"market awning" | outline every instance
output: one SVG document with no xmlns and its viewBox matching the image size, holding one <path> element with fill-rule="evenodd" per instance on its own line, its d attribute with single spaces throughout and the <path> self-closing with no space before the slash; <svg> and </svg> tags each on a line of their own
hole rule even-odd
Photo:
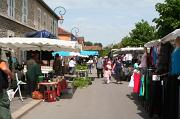
<svg viewBox="0 0 180 119">
<path fill-rule="evenodd" d="M 17 49 L 25 51 L 33 50 L 34 52 L 35 50 L 42 51 L 57 51 L 61 50 L 66 51 L 76 49 L 76 46 L 77 42 L 73 41 L 64 41 L 57 39 L 41 38 L 25 38 L 19 37 L 16 37 L 12 38 L 0 38 L 0 45 L 1 47 L 5 47 L 5 48 L 7 47 L 13 49 Z"/>
<path fill-rule="evenodd" d="M 82 55 L 89 56 L 98 56 L 99 55 L 98 51 L 80 51 L 81 56 Z"/>
<path fill-rule="evenodd" d="M 53 51 L 52 56 L 55 56 L 57 54 L 60 56 L 70 56 L 70 52 L 62 51 L 58 51 L 60 52 L 54 52 Z"/>
<path fill-rule="evenodd" d="M 158 46 L 156 45 L 160 44 L 161 40 L 160 39 L 158 40 L 154 40 L 146 43 L 144 46 L 148 48 L 155 46 Z"/>
<path fill-rule="evenodd" d="M 180 33 L 180 29 L 177 29 L 167 35 L 161 39 L 162 42 L 166 42 L 171 41 L 176 39 L 178 35 L 179 37 Z"/>
</svg>

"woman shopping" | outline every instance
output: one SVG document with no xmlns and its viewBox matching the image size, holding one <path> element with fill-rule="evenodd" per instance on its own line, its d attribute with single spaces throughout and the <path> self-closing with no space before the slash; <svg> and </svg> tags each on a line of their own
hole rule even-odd
<svg viewBox="0 0 180 119">
<path fill-rule="evenodd" d="M 105 83 L 108 83 L 106 84 L 110 83 L 111 77 L 112 72 L 111 74 L 112 70 L 112 63 L 110 59 L 107 59 L 104 64 L 104 76 L 106 79 L 105 78 Z"/>
</svg>

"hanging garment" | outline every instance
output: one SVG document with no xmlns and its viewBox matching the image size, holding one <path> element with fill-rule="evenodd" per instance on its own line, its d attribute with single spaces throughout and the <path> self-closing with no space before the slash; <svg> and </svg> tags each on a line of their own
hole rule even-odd
<svg viewBox="0 0 180 119">
<path fill-rule="evenodd" d="M 159 115 L 160 117 L 161 113 L 161 99 L 162 101 L 161 97 L 162 99 L 161 94 L 162 94 L 161 89 L 161 81 L 153 81 L 151 82 L 151 86 L 150 90 L 151 88 L 150 95 L 150 102 L 149 113 L 150 117 L 154 117 L 153 116 L 155 113 Z"/>
<path fill-rule="evenodd" d="M 174 48 L 171 44 L 172 43 L 168 42 L 164 44 L 161 44 L 161 47 L 160 52 L 158 58 L 157 71 L 156 69 L 157 74 L 160 74 L 158 75 L 169 72 L 171 60 L 170 56 L 171 58 L 171 54 Z"/>
<path fill-rule="evenodd" d="M 142 75 L 141 79 L 141 83 L 139 96 L 144 96 L 145 87 L 144 84 L 144 75 Z"/>
<path fill-rule="evenodd" d="M 176 48 L 173 52 L 171 58 L 171 75 L 180 75 L 180 48 Z"/>
<path fill-rule="evenodd" d="M 140 76 L 141 78 L 140 72 L 134 72 L 134 85 L 133 92 L 139 94 L 140 90 Z"/>
<path fill-rule="evenodd" d="M 149 101 L 150 95 L 150 82 L 152 78 L 152 76 L 151 71 L 147 71 L 146 73 L 145 80 L 145 97 L 146 101 Z"/>
<path fill-rule="evenodd" d="M 178 116 L 178 111 L 179 95 L 179 85 L 180 83 L 178 79 L 176 78 L 179 76 L 175 75 L 173 76 L 169 76 L 168 79 L 167 89 L 168 97 L 169 97 L 167 101 L 168 107 L 167 106 L 168 111 L 166 116 L 169 117 L 166 119 L 179 119 Z"/>
<path fill-rule="evenodd" d="M 151 57 L 152 55 L 152 62 L 153 66 L 156 66 L 158 54 L 157 56 L 157 48 L 155 47 L 153 47 Z"/>
</svg>

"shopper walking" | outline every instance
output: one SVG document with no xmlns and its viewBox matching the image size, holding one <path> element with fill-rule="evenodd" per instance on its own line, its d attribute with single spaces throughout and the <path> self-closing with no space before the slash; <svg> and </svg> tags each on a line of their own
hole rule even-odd
<svg viewBox="0 0 180 119">
<path fill-rule="evenodd" d="M 6 90 L 8 87 L 8 83 L 9 85 L 8 81 L 9 79 L 13 79 L 12 73 L 11 72 L 7 64 L 7 62 L 3 61 L 1 58 L 1 49 L 0 52 L 0 119 L 11 119 L 12 117 L 11 118 L 10 106 L 10 102 L 8 98 L 8 96 Z"/>
<path fill-rule="evenodd" d="M 92 74 L 92 70 L 94 61 L 93 61 L 91 57 L 87 63 L 88 67 L 88 73 Z"/>
<path fill-rule="evenodd" d="M 113 68 L 113 70 L 115 74 L 115 79 L 117 83 L 117 84 L 121 83 L 122 77 L 122 63 L 121 58 L 118 58 L 115 62 Z"/>
<path fill-rule="evenodd" d="M 104 68 L 104 76 L 106 79 L 105 78 L 105 83 L 108 83 L 106 84 L 110 83 L 111 78 L 112 64 L 112 63 L 110 59 L 108 59 L 105 61 Z"/>
<path fill-rule="evenodd" d="M 103 60 L 101 56 L 97 61 L 96 65 L 97 73 L 97 77 L 100 78 L 100 74 L 102 79 L 103 77 Z"/>
</svg>

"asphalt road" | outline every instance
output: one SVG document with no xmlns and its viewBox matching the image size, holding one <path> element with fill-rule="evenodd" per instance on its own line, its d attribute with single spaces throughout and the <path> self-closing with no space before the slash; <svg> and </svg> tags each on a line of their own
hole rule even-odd
<svg viewBox="0 0 180 119">
<path fill-rule="evenodd" d="M 142 106 L 138 104 L 135 100 L 131 98 L 130 94 L 132 89 L 127 86 L 128 84 L 127 82 L 123 82 L 123 84 L 114 84 L 116 83 L 105 84 L 103 83 L 103 79 L 95 79 L 95 80 L 92 85 L 87 88 L 79 89 L 77 89 L 72 99 L 60 99 L 60 101 L 55 102 L 51 103 L 43 102 L 35 108 L 22 117 L 21 119 L 149 119 L 147 113 L 144 112 Z"/>
</svg>

